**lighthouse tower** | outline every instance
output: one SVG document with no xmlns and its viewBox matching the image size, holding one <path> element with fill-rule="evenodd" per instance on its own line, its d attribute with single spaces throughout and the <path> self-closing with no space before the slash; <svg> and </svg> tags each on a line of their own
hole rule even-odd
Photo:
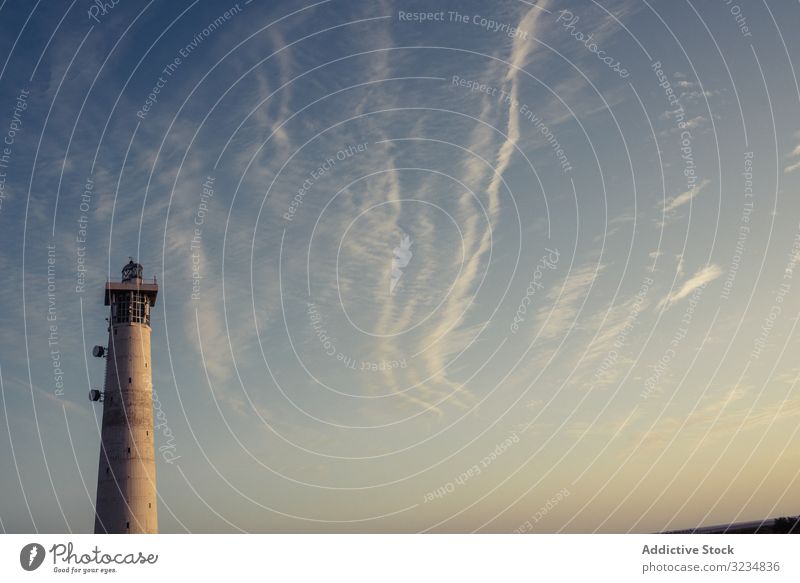
<svg viewBox="0 0 800 583">
<path fill-rule="evenodd" d="M 105 384 L 103 393 L 96 390 L 90 391 L 90 400 L 103 402 L 102 426 L 95 513 L 94 533 L 158 533 L 157 500 L 152 401 L 151 329 L 150 320 L 151 309 L 155 304 L 158 288 L 156 282 L 144 283 L 142 279 L 142 266 L 132 260 L 122 269 L 122 282 L 107 282 L 105 289 L 105 305 L 110 307 L 107 347 L 95 346 L 93 355 L 106 358 Z"/>
</svg>

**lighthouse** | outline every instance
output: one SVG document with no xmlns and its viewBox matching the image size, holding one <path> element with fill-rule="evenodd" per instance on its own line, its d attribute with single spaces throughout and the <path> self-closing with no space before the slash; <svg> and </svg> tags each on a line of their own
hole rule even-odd
<svg viewBox="0 0 800 583">
<path fill-rule="evenodd" d="M 158 289 L 155 279 L 150 283 L 145 283 L 142 278 L 143 267 L 132 260 L 123 268 L 121 282 L 107 282 L 105 288 L 105 305 L 110 306 L 107 347 L 94 346 L 93 356 L 106 358 L 104 391 L 91 390 L 90 400 L 102 403 L 103 410 L 95 512 L 94 533 L 158 533 L 157 500 L 152 401 L 151 310 L 155 303 Z"/>
</svg>

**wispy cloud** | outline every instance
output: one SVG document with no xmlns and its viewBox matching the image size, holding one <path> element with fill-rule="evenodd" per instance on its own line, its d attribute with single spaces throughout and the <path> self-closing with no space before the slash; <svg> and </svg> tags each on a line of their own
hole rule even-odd
<svg viewBox="0 0 800 583">
<path fill-rule="evenodd" d="M 784 173 L 788 174 L 800 169 L 800 161 L 797 161 L 789 165 L 784 168 Z"/>
<path fill-rule="evenodd" d="M 409 372 L 409 376 L 419 388 L 414 393 L 402 392 L 404 398 L 433 412 L 442 413 L 439 403 L 446 399 L 453 405 L 465 407 L 473 398 L 461 383 L 448 375 L 448 366 L 452 358 L 466 347 L 481 330 L 482 324 L 464 324 L 465 315 L 472 303 L 492 245 L 492 234 L 499 210 L 504 177 L 518 148 L 521 133 L 518 106 L 519 101 L 520 69 L 526 66 L 536 45 L 534 40 L 541 15 L 548 2 L 543 2 L 527 11 L 519 22 L 518 28 L 529 32 L 528 37 L 519 36 L 514 39 L 508 59 L 509 64 L 502 80 L 507 86 L 511 99 L 506 113 L 505 136 L 496 152 L 486 159 L 492 161 L 493 169 L 477 160 L 472 152 L 480 152 L 497 140 L 496 133 L 481 124 L 472 134 L 473 141 L 464 159 L 464 182 L 478 192 L 480 183 L 487 184 L 483 204 L 485 215 L 480 210 L 472 193 L 464 192 L 458 200 L 455 213 L 459 220 L 466 259 L 463 268 L 440 311 L 441 315 L 430 328 L 418 347 L 423 366 Z M 484 102 L 484 115 L 496 108 Z M 491 78 L 494 65 L 490 64 L 486 77 Z M 431 338 L 440 340 L 431 343 Z"/>
<path fill-rule="evenodd" d="M 792 158 L 796 159 L 784 168 L 784 173 L 788 174 L 800 169 L 800 159 L 797 158 L 800 157 L 800 144 L 798 144 L 792 151 L 788 157 L 788 158 Z"/>
<path fill-rule="evenodd" d="M 795 398 L 766 403 L 758 407 L 753 406 L 749 392 L 742 387 L 736 387 L 724 392 L 704 397 L 701 403 L 687 415 L 670 416 L 662 419 L 654 426 L 638 436 L 637 440 L 644 445 L 662 445 L 668 443 L 671 439 L 684 437 L 694 440 L 697 432 L 702 432 L 710 439 L 719 436 L 731 435 L 754 428 L 766 426 L 788 419 L 800 416 L 800 399 Z"/>
<path fill-rule="evenodd" d="M 548 306 L 539 309 L 536 316 L 536 321 L 538 325 L 538 335 L 543 341 L 554 338 L 566 333 L 574 324 L 583 303 L 589 291 L 605 266 L 594 263 L 589 263 L 573 269 L 565 278 L 561 287 L 555 287 L 547 294 Z"/>
<path fill-rule="evenodd" d="M 680 207 L 692 201 L 710 182 L 709 180 L 705 179 L 698 185 L 668 200 L 664 207 L 664 212 L 669 213 L 673 212 Z"/>
<path fill-rule="evenodd" d="M 710 264 L 696 272 L 693 276 L 683 283 L 680 288 L 672 292 L 662 299 L 658 304 L 658 308 L 667 307 L 673 304 L 688 296 L 697 289 L 706 285 L 717 278 L 722 275 L 723 271 L 718 265 Z"/>
</svg>

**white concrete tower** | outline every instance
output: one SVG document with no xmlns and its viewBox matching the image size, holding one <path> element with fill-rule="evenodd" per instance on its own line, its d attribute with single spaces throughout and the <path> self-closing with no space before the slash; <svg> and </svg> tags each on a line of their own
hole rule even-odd
<svg viewBox="0 0 800 583">
<path fill-rule="evenodd" d="M 94 356 L 106 356 L 105 392 L 91 391 L 90 400 L 103 400 L 102 430 L 95 512 L 94 533 L 158 533 L 157 515 L 156 472 L 154 449 L 150 311 L 155 302 L 158 289 L 157 283 L 142 283 L 142 266 L 132 260 L 123 268 L 121 282 L 107 282 L 105 289 L 105 305 L 110 306 L 108 347 L 95 347 Z"/>
</svg>

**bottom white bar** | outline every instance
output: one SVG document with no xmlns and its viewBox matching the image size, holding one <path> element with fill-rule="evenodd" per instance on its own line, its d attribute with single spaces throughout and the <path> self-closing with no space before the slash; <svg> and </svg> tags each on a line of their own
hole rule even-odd
<svg viewBox="0 0 800 583">
<path fill-rule="evenodd" d="M 789 535 L 150 535 L 4 535 L 0 537 L 0 581 L 86 580 L 133 581 L 194 577 L 203 581 L 221 578 L 287 581 L 405 582 L 464 582 L 557 580 L 642 581 L 652 580 L 765 581 L 800 581 L 799 558 L 800 538 Z"/>
</svg>

